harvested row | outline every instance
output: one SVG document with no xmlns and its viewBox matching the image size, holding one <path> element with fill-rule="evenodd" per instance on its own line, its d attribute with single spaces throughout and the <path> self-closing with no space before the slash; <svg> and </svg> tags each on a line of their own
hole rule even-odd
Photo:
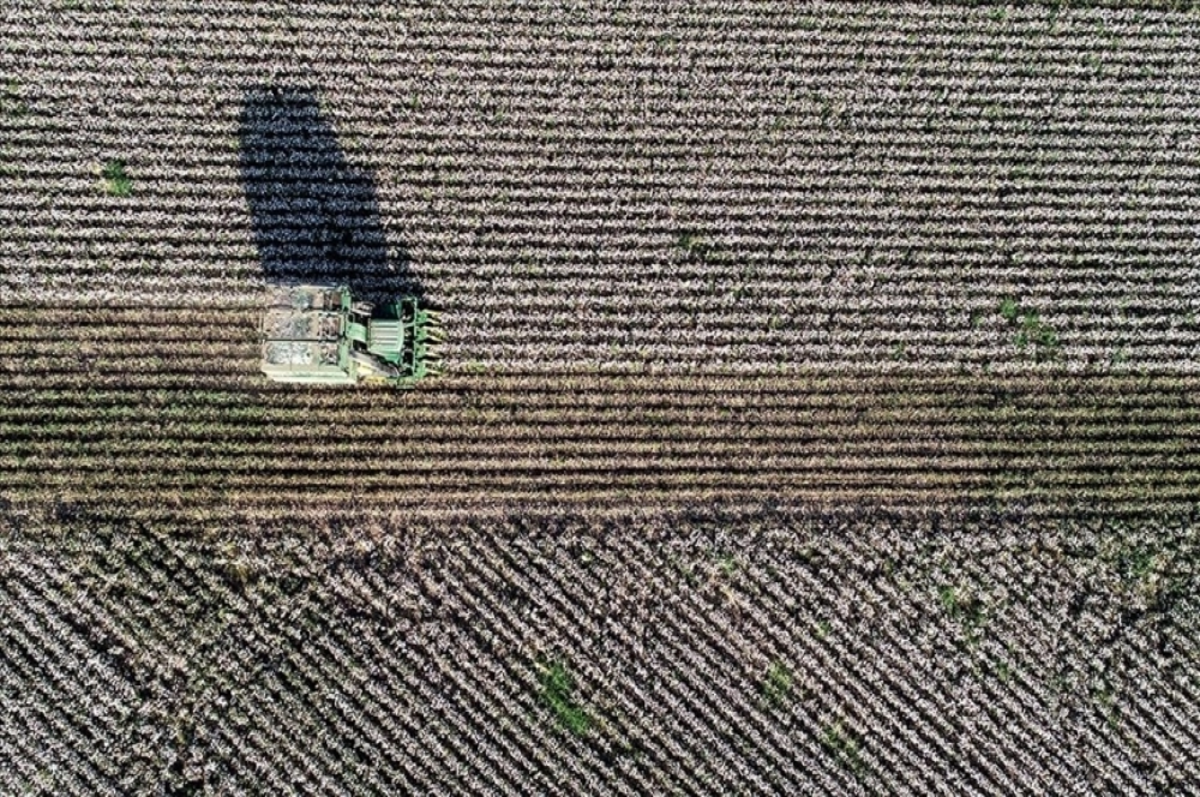
<svg viewBox="0 0 1200 797">
<path fill-rule="evenodd" d="M 1177 500 L 1200 488 L 1200 461 L 1194 454 L 1200 429 L 1199 385 L 1188 379 L 1016 379 L 1010 384 L 964 378 L 853 379 L 768 377 L 747 381 L 625 377 L 457 376 L 407 394 L 267 388 L 244 391 L 227 381 L 218 392 L 162 389 L 161 373 L 155 390 L 13 390 L 0 417 L 7 448 L 0 460 L 0 489 L 9 500 L 119 492 L 147 496 L 164 489 L 184 501 L 208 499 L 218 490 L 231 498 L 274 492 L 273 503 L 296 501 L 311 490 L 368 495 L 391 502 L 439 502 L 441 496 L 476 491 L 475 502 L 497 495 L 617 497 L 632 491 L 761 495 L 772 490 L 781 495 L 860 492 L 865 496 L 993 498 L 1021 494 L 1043 500 Z"/>
</svg>

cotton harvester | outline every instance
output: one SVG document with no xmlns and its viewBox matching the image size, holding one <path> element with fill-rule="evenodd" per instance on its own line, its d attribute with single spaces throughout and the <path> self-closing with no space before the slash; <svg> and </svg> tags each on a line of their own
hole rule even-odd
<svg viewBox="0 0 1200 797">
<path fill-rule="evenodd" d="M 274 381 L 315 384 L 355 384 L 361 381 L 381 382 L 402 388 L 410 388 L 422 378 L 435 372 L 432 344 L 441 337 L 433 312 L 421 309 L 416 298 L 407 295 L 379 305 L 355 300 L 347 286 L 300 285 L 268 288 L 268 306 L 262 329 L 262 371 Z"/>
</svg>

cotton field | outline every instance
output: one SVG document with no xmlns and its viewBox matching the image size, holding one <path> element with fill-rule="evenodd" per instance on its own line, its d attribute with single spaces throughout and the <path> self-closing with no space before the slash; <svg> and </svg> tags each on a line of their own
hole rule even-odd
<svg viewBox="0 0 1200 797">
<path fill-rule="evenodd" d="M 1200 15 L 1185 2 L 1074 3 L 476 0 L 433 3 L 7 0 L 0 32 L 0 795 L 415 794 L 1182 794 L 1200 791 L 1197 575 L 1200 411 Z M 275 384 L 260 371 L 265 285 L 340 282 L 368 301 L 410 296 L 441 313 L 443 372 L 408 390 Z"/>
<path fill-rule="evenodd" d="M 9 182 L 0 215 L 10 232 L 0 244 L 0 288 L 17 301 L 44 303 L 94 300 L 151 305 L 252 305 L 265 276 L 260 238 L 270 224 L 289 272 L 326 280 L 341 274 L 325 240 L 296 233 L 324 227 L 371 238 L 367 274 L 361 255 L 352 265 L 364 287 L 391 288 L 415 282 L 455 322 L 446 365 L 507 369 L 650 368 L 667 373 L 821 368 L 1025 369 L 1036 359 L 995 317 L 1005 298 L 1033 307 L 1057 338 L 1053 360 L 1070 371 L 1137 369 L 1193 374 L 1198 358 L 1197 233 L 1200 99 L 1194 53 L 1200 50 L 1195 15 L 1131 8 L 973 8 L 953 3 L 877 4 L 709 3 L 674 9 L 632 2 L 605 11 L 589 5 L 467 3 L 387 9 L 304 5 L 258 13 L 216 3 L 56 3 L 15 2 L 0 66 L 23 113 L 4 117 Z M 271 131 L 247 129 L 246 114 L 261 86 L 310 91 L 313 113 L 274 119 Z M 97 190 L 100 163 L 123 158 L 133 183 L 130 197 L 111 197 Z M 248 168 L 244 154 L 263 131 L 281 137 L 269 160 Z M 313 187 L 318 181 L 357 185 L 347 192 Z"/>
</svg>

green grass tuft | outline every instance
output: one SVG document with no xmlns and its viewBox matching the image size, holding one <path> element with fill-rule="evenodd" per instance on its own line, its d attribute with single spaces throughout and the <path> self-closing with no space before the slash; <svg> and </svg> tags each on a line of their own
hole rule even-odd
<svg viewBox="0 0 1200 797">
<path fill-rule="evenodd" d="M 1016 301 L 1010 297 L 1006 297 L 1002 301 L 999 308 L 999 312 L 1004 319 L 1011 323 L 1016 321 L 1019 311 Z"/>
<path fill-rule="evenodd" d="M 699 233 L 691 230 L 682 232 L 678 237 L 677 245 L 687 254 L 703 261 L 711 252 L 711 244 Z"/>
<path fill-rule="evenodd" d="M 859 743 L 844 725 L 839 721 L 826 727 L 820 739 L 821 745 L 838 759 L 838 761 L 856 773 L 861 771 L 863 763 L 861 759 Z"/>
<path fill-rule="evenodd" d="M 562 662 L 552 662 L 542 668 L 541 681 L 541 698 L 551 709 L 560 725 L 570 732 L 578 736 L 586 735 L 593 721 L 586 711 L 573 697 L 574 680 Z"/>
<path fill-rule="evenodd" d="M 1036 311 L 1022 308 L 1012 297 L 1006 297 L 1000 302 L 999 313 L 1010 325 L 1020 325 L 1013 341 L 1019 350 L 1024 350 L 1030 346 L 1034 346 L 1034 354 L 1037 361 L 1056 357 L 1061 354 L 1061 345 L 1056 332 L 1049 326 L 1041 321 Z"/>
<path fill-rule="evenodd" d="M 939 602 L 950 617 L 972 627 L 979 627 L 986 618 L 983 603 L 979 598 L 966 590 L 946 585 L 939 590 Z"/>
<path fill-rule="evenodd" d="M 15 80 L 6 80 L 0 91 L 0 113 L 12 117 L 21 117 L 27 115 L 29 111 L 28 105 L 21 96 L 20 84 Z"/>
<path fill-rule="evenodd" d="M 119 197 L 126 197 L 130 195 L 132 187 L 132 182 L 126 170 L 126 165 L 123 160 L 116 159 L 107 161 L 102 170 L 101 175 L 105 183 L 105 190 L 111 195 Z"/>
<path fill-rule="evenodd" d="M 783 704 L 791 695 L 793 688 L 793 677 L 791 672 L 780 660 L 771 664 L 762 681 L 761 688 L 763 696 L 769 705 L 778 707 Z"/>
</svg>

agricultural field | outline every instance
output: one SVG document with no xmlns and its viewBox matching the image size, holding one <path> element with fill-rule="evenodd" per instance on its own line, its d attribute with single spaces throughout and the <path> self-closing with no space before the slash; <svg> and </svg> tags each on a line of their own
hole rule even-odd
<svg viewBox="0 0 1200 797">
<path fill-rule="evenodd" d="M 115 0 L 7 0 L 0 34 L 0 794 L 471 793 L 1169 794 L 1200 790 L 1198 511 L 1200 466 L 1200 9 L 1188 2 L 798 2 L 774 0 L 317 3 Z M 258 370 L 264 288 L 295 280 L 345 282 L 366 298 L 412 293 L 442 314 L 444 374 L 408 392 L 272 384 Z"/>
</svg>

